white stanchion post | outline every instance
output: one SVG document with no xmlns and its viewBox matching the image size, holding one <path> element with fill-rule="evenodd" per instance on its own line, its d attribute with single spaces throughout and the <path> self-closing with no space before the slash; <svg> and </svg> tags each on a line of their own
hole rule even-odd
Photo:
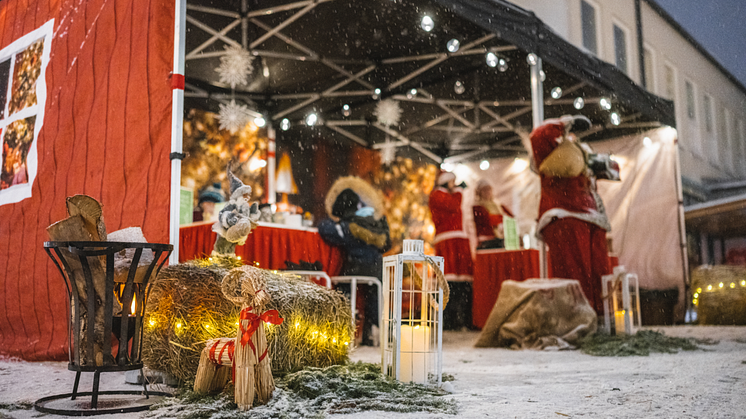
<svg viewBox="0 0 746 419">
<path fill-rule="evenodd" d="M 181 166 L 183 135 L 184 80 L 185 42 L 186 10 L 186 0 L 175 0 L 174 41 L 174 50 L 172 80 L 172 115 L 171 138 L 171 182 L 169 228 L 169 241 L 174 247 L 169 259 L 169 264 L 176 264 L 179 260 L 180 197 L 181 191 Z"/>
<path fill-rule="evenodd" d="M 532 114 L 533 128 L 535 128 L 543 122 L 544 118 L 543 83 L 541 79 L 542 65 L 542 59 L 532 53 L 527 58 L 530 68 L 530 75 Z M 540 256 L 540 278 L 548 278 L 547 259 L 547 255 L 546 246 L 542 240 L 538 241 Z"/>
</svg>

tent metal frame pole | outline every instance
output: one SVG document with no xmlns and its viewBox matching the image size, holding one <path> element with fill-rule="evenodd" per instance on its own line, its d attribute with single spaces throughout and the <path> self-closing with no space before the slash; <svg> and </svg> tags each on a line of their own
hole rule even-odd
<svg viewBox="0 0 746 419">
<path fill-rule="evenodd" d="M 530 66 L 531 101 L 532 119 L 534 128 L 538 127 L 544 119 L 543 83 L 541 79 L 542 63 L 541 58 L 536 57 L 536 63 Z M 543 240 L 539 240 L 540 260 L 540 278 L 548 278 L 547 257 L 547 251 L 546 246 Z"/>
<path fill-rule="evenodd" d="M 689 269 L 685 220 L 683 197 L 683 187 L 681 174 L 679 142 L 677 133 L 675 138 L 673 139 L 674 143 L 675 157 L 674 168 L 675 184 L 678 204 L 677 213 L 679 228 L 680 249 L 682 261 L 684 290 L 684 317 L 685 319 L 691 303 L 688 293 L 690 292 Z"/>
<path fill-rule="evenodd" d="M 177 264 L 179 260 L 180 205 L 181 185 L 181 158 L 176 156 L 182 155 L 183 145 L 183 120 L 184 98 L 184 87 L 172 83 L 172 97 L 171 152 L 171 175 L 170 198 L 169 241 L 173 246 L 173 251 L 170 256 L 169 264 Z M 174 48 L 172 80 L 179 79 L 183 80 L 185 64 L 186 0 L 174 0 L 175 9 L 174 34 Z"/>
</svg>

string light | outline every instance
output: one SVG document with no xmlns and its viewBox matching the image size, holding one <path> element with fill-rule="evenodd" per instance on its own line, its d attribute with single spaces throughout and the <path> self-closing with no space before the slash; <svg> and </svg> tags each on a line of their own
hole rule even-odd
<svg viewBox="0 0 746 419">
<path fill-rule="evenodd" d="M 450 40 L 447 43 L 447 50 L 452 53 L 456 52 L 459 50 L 460 46 L 460 42 L 456 39 L 455 38 Z"/>
<path fill-rule="evenodd" d="M 290 120 L 287 118 L 283 118 L 281 121 L 280 126 L 281 130 L 286 131 L 290 129 L 291 125 Z"/>
<path fill-rule="evenodd" d="M 707 288 L 708 291 L 711 291 L 712 289 L 712 285 L 708 285 Z"/>
<path fill-rule="evenodd" d="M 318 116 L 314 113 L 311 113 L 307 115 L 305 119 L 305 122 L 307 126 L 313 126 L 316 124 L 318 120 Z"/>
<path fill-rule="evenodd" d="M 433 20 L 430 16 L 426 15 L 423 17 L 421 21 L 421 28 L 427 32 L 430 32 L 434 27 L 434 22 Z"/>
<path fill-rule="evenodd" d="M 254 123 L 257 127 L 261 128 L 265 126 L 266 124 L 266 119 L 262 116 L 260 115 L 254 119 Z"/>
<path fill-rule="evenodd" d="M 611 103 L 609 99 L 605 98 L 601 98 L 599 101 L 599 106 L 604 110 L 610 110 L 611 108 Z"/>
<path fill-rule="evenodd" d="M 551 96 L 553 99 L 557 99 L 561 98 L 562 94 L 563 93 L 561 88 L 559 87 L 554 87 L 551 91 Z"/>
<path fill-rule="evenodd" d="M 497 56 L 492 52 L 488 52 L 485 56 L 485 59 L 488 66 L 493 68 L 497 66 L 499 61 Z"/>
<path fill-rule="evenodd" d="M 343 110 L 343 112 L 342 112 L 345 117 L 350 116 L 351 112 L 351 110 L 349 104 L 344 104 L 342 108 Z"/>
<path fill-rule="evenodd" d="M 538 63 L 538 57 L 536 54 L 532 53 L 531 53 L 527 55 L 527 63 L 532 66 L 537 65 Z"/>
<path fill-rule="evenodd" d="M 504 72 L 507 71 L 508 67 L 507 61 L 503 58 L 499 58 L 498 63 L 498 69 L 500 72 Z"/>
<path fill-rule="evenodd" d="M 621 117 L 620 116 L 617 112 L 613 112 L 610 116 L 611 123 L 616 126 L 620 125 L 621 121 Z"/>
<path fill-rule="evenodd" d="M 574 100 L 573 104 L 574 108 L 578 110 L 582 109 L 584 107 L 585 103 L 583 98 L 582 97 L 578 97 Z"/>
</svg>

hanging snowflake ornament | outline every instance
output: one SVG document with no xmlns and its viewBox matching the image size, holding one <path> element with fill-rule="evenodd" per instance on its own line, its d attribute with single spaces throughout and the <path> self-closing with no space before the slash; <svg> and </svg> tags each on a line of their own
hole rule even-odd
<svg viewBox="0 0 746 419">
<path fill-rule="evenodd" d="M 402 111 L 398 101 L 387 99 L 377 103 L 374 113 L 377 117 L 379 123 L 387 127 L 392 126 L 397 126 L 399 123 Z"/>
<path fill-rule="evenodd" d="M 219 104 L 219 116 L 220 123 L 219 125 L 220 129 L 227 129 L 233 134 L 234 134 L 248 123 L 250 118 L 247 106 L 236 104 L 235 100 L 231 100 L 230 104 Z"/>
<path fill-rule="evenodd" d="M 380 149 L 381 163 L 388 166 L 392 164 L 395 160 L 396 156 L 396 145 L 390 141 L 390 140 L 387 136 L 385 143 Z"/>
<path fill-rule="evenodd" d="M 225 46 L 225 54 L 220 57 L 220 65 L 216 70 L 220 76 L 220 81 L 230 85 L 233 90 L 237 85 L 246 85 L 248 82 L 248 76 L 252 74 L 253 70 L 252 64 L 254 57 L 246 50 L 238 46 Z"/>
</svg>

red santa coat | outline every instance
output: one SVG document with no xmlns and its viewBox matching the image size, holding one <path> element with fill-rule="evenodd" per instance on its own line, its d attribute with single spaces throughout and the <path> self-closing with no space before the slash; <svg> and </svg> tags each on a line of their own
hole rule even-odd
<svg viewBox="0 0 746 419">
<path fill-rule="evenodd" d="M 579 280 L 586 296 L 597 313 L 602 313 L 601 276 L 609 273 L 608 251 L 605 236 L 610 227 L 599 196 L 595 190 L 595 181 L 587 169 L 576 177 L 562 178 L 540 174 L 541 182 L 541 195 L 537 231 L 549 248 L 551 268 L 555 277 Z M 558 119 L 550 119 L 535 129 L 530 136 L 534 162 L 537 168 L 561 142 L 565 140 L 565 124 Z"/>
<path fill-rule="evenodd" d="M 503 222 L 503 214 L 510 216 L 513 216 L 503 205 L 498 209 L 497 205 L 493 203 L 492 207 L 494 207 L 492 212 L 488 209 L 487 205 L 483 205 L 482 202 L 478 202 L 473 206 L 474 220 L 476 229 L 477 239 L 479 243 L 497 238 L 495 231 Z"/>
<path fill-rule="evenodd" d="M 449 281 L 472 281 L 473 265 L 468 237 L 463 228 L 463 217 L 461 209 L 462 193 L 458 190 L 452 193 L 442 187 L 436 187 L 431 193 L 429 199 L 429 207 L 436 232 L 434 243 L 436 254 L 444 257 L 445 278 Z"/>
</svg>

